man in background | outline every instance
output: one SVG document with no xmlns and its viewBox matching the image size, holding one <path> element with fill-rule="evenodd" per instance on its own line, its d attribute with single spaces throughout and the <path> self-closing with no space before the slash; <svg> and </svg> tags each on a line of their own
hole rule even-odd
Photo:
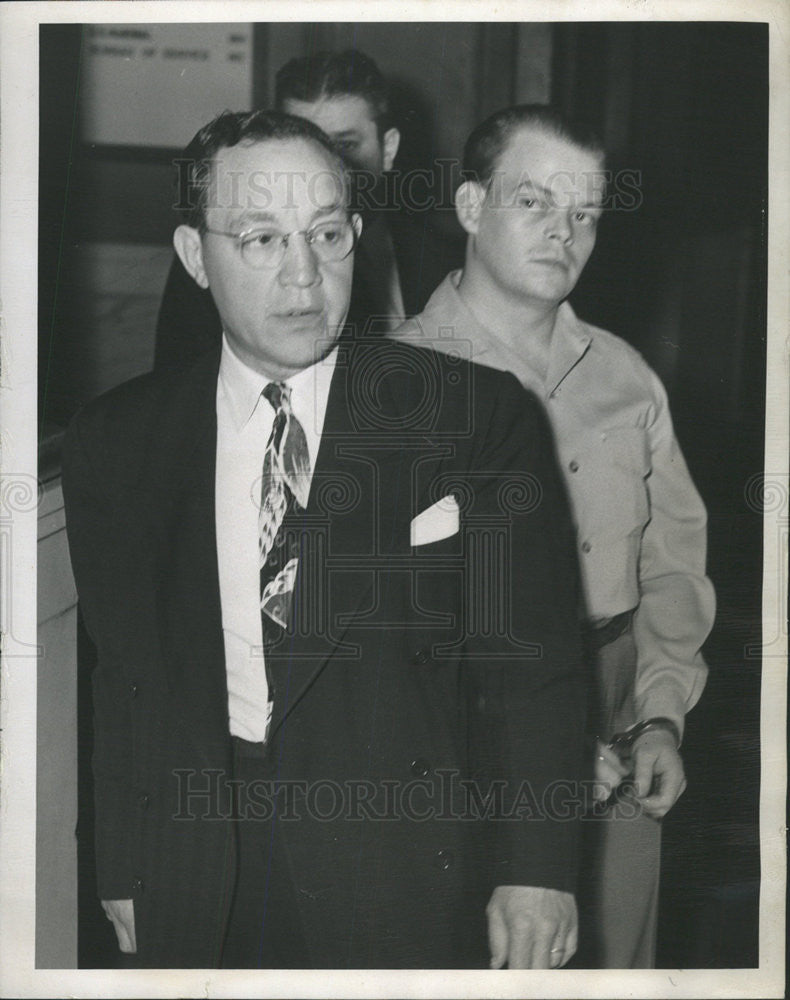
<svg viewBox="0 0 790 1000">
<path fill-rule="evenodd" d="M 385 332 L 421 310 L 446 273 L 463 262 L 463 242 L 440 231 L 431 213 L 406 203 L 403 184 L 387 184 L 384 176 L 393 170 L 401 138 L 392 115 L 388 87 L 374 60 L 360 51 L 322 52 L 289 61 L 276 73 L 275 108 L 310 120 L 324 130 L 352 171 L 354 206 L 363 218 L 363 232 L 357 249 L 348 323 L 362 328 L 372 320 L 377 331 Z M 177 257 L 171 266 L 157 323 L 155 368 L 180 366 L 221 341 L 221 322 L 210 295 L 193 284 Z"/>
<path fill-rule="evenodd" d="M 705 575 L 706 515 L 675 439 L 665 390 L 641 356 L 621 339 L 577 319 L 567 299 L 590 257 L 604 206 L 604 155 L 599 143 L 544 106 L 521 105 L 497 112 L 473 131 L 464 150 L 464 181 L 456 193 L 457 218 L 468 235 L 465 266 L 445 278 L 422 313 L 394 334 L 447 351 L 471 344 L 471 360 L 512 372 L 545 403 L 574 512 L 586 605 L 588 643 L 596 669 L 599 710 L 592 729 L 599 737 L 595 765 L 604 801 L 630 773 L 635 800 L 613 798 L 601 822 L 589 822 L 588 898 L 581 922 L 581 948 L 594 944 L 598 963 L 605 969 L 654 966 L 660 853 L 660 821 L 686 788 L 680 748 L 685 714 L 698 701 L 707 677 L 700 651 L 713 623 L 715 601 L 712 587 Z"/>
</svg>

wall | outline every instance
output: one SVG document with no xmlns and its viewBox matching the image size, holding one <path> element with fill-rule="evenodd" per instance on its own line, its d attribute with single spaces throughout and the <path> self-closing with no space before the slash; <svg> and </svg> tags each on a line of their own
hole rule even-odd
<svg viewBox="0 0 790 1000">
<path fill-rule="evenodd" d="M 58 480 L 46 483 L 38 515 L 38 641 L 43 651 L 38 661 L 37 707 L 36 864 L 36 944 L 35 963 L 37 968 L 71 968 L 77 965 L 77 734 L 75 722 L 77 715 L 77 658 L 76 654 L 77 598 L 69 561 L 62 493 Z"/>
</svg>

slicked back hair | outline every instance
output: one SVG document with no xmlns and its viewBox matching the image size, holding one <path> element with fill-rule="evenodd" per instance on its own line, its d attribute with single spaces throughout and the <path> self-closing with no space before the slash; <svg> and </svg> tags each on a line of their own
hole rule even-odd
<svg viewBox="0 0 790 1000">
<path fill-rule="evenodd" d="M 222 112 L 197 132 L 184 151 L 183 157 L 179 162 L 181 184 L 185 182 L 186 190 L 181 189 L 178 205 L 184 223 L 204 233 L 206 225 L 206 209 L 213 162 L 220 150 L 242 144 L 250 145 L 269 140 L 304 140 L 312 142 L 323 150 L 347 187 L 347 172 L 344 164 L 330 140 L 320 128 L 308 120 L 278 111 L 257 110 L 249 112 Z"/>
<path fill-rule="evenodd" d="M 312 103 L 322 99 L 349 96 L 361 97 L 367 102 L 372 120 L 376 123 L 379 139 L 391 127 L 390 103 L 387 83 L 374 60 L 359 50 L 350 49 L 339 52 L 321 51 L 309 56 L 292 59 L 277 72 L 275 82 L 275 106 L 280 109 L 288 99 Z"/>
<path fill-rule="evenodd" d="M 489 184 L 500 158 L 507 148 L 512 137 L 523 129 L 528 127 L 570 142 L 574 145 L 599 157 L 604 167 L 606 154 L 603 145 L 593 130 L 583 124 L 574 122 L 566 118 L 556 109 L 547 105 L 523 104 L 508 107 L 497 111 L 474 129 L 465 143 L 463 162 L 463 175 L 465 179 L 476 181 L 485 187 Z"/>
</svg>

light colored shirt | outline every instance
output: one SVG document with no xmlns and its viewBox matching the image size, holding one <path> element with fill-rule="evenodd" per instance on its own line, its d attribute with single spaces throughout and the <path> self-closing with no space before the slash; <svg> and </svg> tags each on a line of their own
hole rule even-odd
<svg viewBox="0 0 790 1000">
<path fill-rule="evenodd" d="M 683 732 L 684 714 L 696 703 L 706 683 L 707 669 L 700 651 L 715 619 L 714 589 L 705 574 L 706 544 L 706 511 L 692 482 L 674 434 L 666 393 L 662 384 L 638 352 L 616 336 L 578 320 L 568 302 L 560 305 L 551 341 L 548 367 L 545 379 L 530 368 L 526 358 L 497 335 L 493 318 L 490 326 L 482 325 L 467 307 L 457 290 L 461 272 L 456 270 L 438 287 L 421 315 L 405 323 L 391 336 L 420 343 L 513 373 L 543 401 L 555 435 L 555 442 L 574 514 L 584 597 L 590 619 L 605 619 L 636 607 L 633 626 L 637 653 L 635 699 L 638 718 L 670 717 Z"/>
<path fill-rule="evenodd" d="M 215 493 L 216 509 L 216 536 L 228 696 L 230 733 L 255 743 L 264 740 L 271 709 L 262 648 L 258 543 L 258 525 L 263 457 L 276 413 L 261 392 L 271 379 L 250 369 L 233 353 L 224 335 L 216 396 L 217 440 Z M 304 428 L 310 459 L 311 480 L 319 448 L 330 387 L 337 354 L 335 349 L 323 360 L 286 380 L 291 389 L 291 410 Z"/>
</svg>

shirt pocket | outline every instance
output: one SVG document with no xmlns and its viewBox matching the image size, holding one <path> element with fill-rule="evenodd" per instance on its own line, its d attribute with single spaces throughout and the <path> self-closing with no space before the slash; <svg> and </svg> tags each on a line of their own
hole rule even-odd
<svg viewBox="0 0 790 1000">
<path fill-rule="evenodd" d="M 591 531 L 615 537 L 622 537 L 643 529 L 650 517 L 649 497 L 646 482 L 650 469 L 648 442 L 644 430 L 637 427 L 622 427 L 600 431 L 592 450 L 594 497 L 588 497 L 584 506 L 590 504 L 594 513 L 594 523 L 590 524 Z"/>
</svg>

